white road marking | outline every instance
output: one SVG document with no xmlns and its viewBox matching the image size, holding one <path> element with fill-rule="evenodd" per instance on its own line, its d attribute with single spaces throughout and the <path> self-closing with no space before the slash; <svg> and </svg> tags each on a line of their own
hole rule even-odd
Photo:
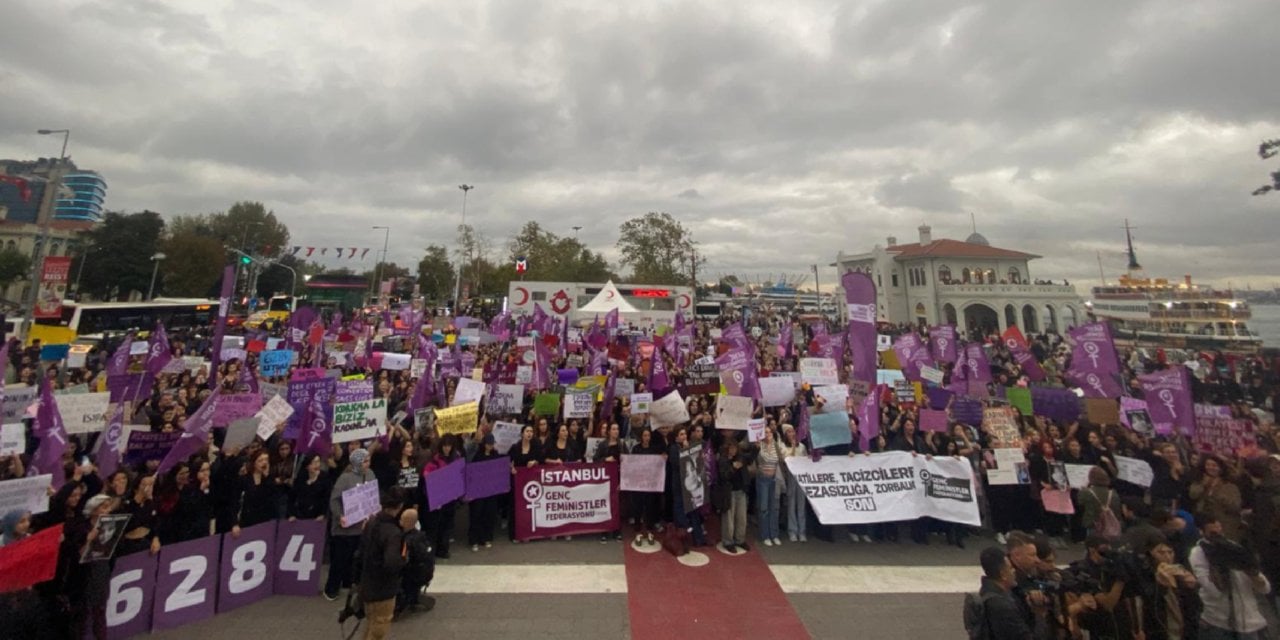
<svg viewBox="0 0 1280 640">
<path fill-rule="evenodd" d="M 977 567 L 959 566 L 833 566 L 811 565 L 771 565 L 774 576 L 785 593 L 816 593 L 861 594 L 896 593 L 959 593 L 976 592 L 980 585 L 981 570 Z"/>
</svg>

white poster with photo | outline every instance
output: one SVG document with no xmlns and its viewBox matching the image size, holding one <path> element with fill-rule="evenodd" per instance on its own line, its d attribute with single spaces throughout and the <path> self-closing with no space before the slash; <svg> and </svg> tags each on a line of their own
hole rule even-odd
<svg viewBox="0 0 1280 640">
<path fill-rule="evenodd" d="M 57 397 L 56 402 L 68 434 L 73 434 L 91 433 L 101 431 L 105 428 L 107 419 L 106 413 L 110 394 L 106 392 L 61 395 Z"/>
<path fill-rule="evenodd" d="M 731 396 L 722 395 L 717 398 L 716 402 L 715 425 L 717 429 L 747 430 L 753 413 L 753 400 L 747 397 Z"/>
<path fill-rule="evenodd" d="M 801 358 L 800 363 L 800 372 L 802 380 L 813 386 L 834 385 L 839 383 L 838 368 L 834 360 L 830 358 Z"/>
<path fill-rule="evenodd" d="M 987 471 L 988 482 L 992 485 L 1007 485 L 1030 484 L 1030 478 L 1028 466 L 1021 448 L 998 448 L 983 451 L 983 464 Z"/>
<path fill-rule="evenodd" d="M 652 393 L 635 393 L 630 396 L 630 409 L 632 415 L 641 415 L 650 413 L 653 397 Z"/>
<path fill-rule="evenodd" d="M 909 520 L 926 517 L 979 527 L 980 521 L 972 470 L 967 460 L 939 456 L 932 459 L 903 452 L 888 452 L 862 456 L 825 456 L 816 461 L 808 457 L 788 457 L 785 464 L 796 479 L 821 523 L 825 525 L 863 524 Z"/>
<path fill-rule="evenodd" d="M 831 385 L 814 388 L 814 393 L 816 397 L 820 397 L 824 400 L 821 410 L 817 413 L 822 413 L 843 412 L 847 411 L 846 402 L 849 396 L 849 389 L 847 385 L 841 384 Z"/>
<path fill-rule="evenodd" d="M 651 421 L 654 427 L 674 426 L 690 421 L 690 416 L 684 401 L 678 391 L 674 391 L 652 402 L 650 406 Z"/>
</svg>

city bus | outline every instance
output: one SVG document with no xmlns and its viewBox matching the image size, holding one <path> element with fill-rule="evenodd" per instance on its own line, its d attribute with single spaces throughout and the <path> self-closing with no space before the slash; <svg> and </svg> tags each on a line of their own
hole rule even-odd
<svg viewBox="0 0 1280 640">
<path fill-rule="evenodd" d="M 219 304 L 218 300 L 198 299 L 160 299 L 148 302 L 90 302 L 86 303 L 64 302 L 60 318 L 37 318 L 31 326 L 26 337 L 27 345 L 39 339 L 42 344 L 70 344 L 83 337 L 125 333 L 131 330 L 150 332 L 160 320 L 168 330 L 181 330 L 195 328 L 212 328 L 217 318 Z"/>
</svg>

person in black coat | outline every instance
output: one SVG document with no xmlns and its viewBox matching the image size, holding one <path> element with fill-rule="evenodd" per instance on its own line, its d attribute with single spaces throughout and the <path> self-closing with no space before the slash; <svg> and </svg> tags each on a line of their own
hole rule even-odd
<svg viewBox="0 0 1280 640">
<path fill-rule="evenodd" d="M 997 547 L 989 547 L 981 553 L 980 560 L 984 575 L 982 579 L 979 594 L 984 609 L 982 617 L 988 632 L 987 637 L 993 640 L 1031 640 L 1035 637 L 1029 623 L 1011 592 L 1014 581 L 1014 570 L 1004 550 Z"/>
<path fill-rule="evenodd" d="M 294 482 L 291 494 L 288 515 L 291 520 L 323 520 L 326 514 L 332 485 L 329 476 L 325 471 L 323 461 L 317 456 L 311 455 L 304 459 L 302 471 Z"/>
<path fill-rule="evenodd" d="M 259 450 L 253 457 L 248 473 L 241 479 L 239 505 L 235 525 L 232 529 L 233 536 L 238 536 L 241 528 L 252 526 L 273 520 L 276 516 L 276 496 L 278 492 L 277 478 L 270 473 L 270 460 L 267 450 Z"/>
<path fill-rule="evenodd" d="M 207 461 L 200 461 L 191 481 L 182 487 L 173 517 L 175 521 L 174 527 L 178 541 L 189 541 L 210 535 L 210 524 L 215 515 L 215 511 L 211 489 L 211 464 Z"/>
<path fill-rule="evenodd" d="M 360 542 L 361 571 L 359 581 L 359 591 L 368 621 L 367 638 L 383 638 L 394 616 L 396 599 L 402 588 L 402 571 L 406 564 L 407 553 L 404 547 L 404 535 L 400 522 L 400 512 L 403 502 L 402 493 L 397 487 L 381 493 L 382 510 L 365 526 Z"/>
<path fill-rule="evenodd" d="M 470 501 L 468 505 L 468 542 L 473 552 L 479 551 L 481 546 L 491 548 L 498 514 L 498 503 L 502 496 L 496 495 Z M 480 447 L 472 458 L 472 462 L 481 462 L 502 457 L 495 449 L 495 437 L 491 434 L 485 434 L 482 439 Z"/>
</svg>

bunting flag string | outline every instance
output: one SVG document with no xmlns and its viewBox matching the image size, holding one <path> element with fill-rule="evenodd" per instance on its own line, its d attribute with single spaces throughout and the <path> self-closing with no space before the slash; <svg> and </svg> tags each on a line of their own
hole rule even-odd
<svg viewBox="0 0 1280 640">
<path fill-rule="evenodd" d="M 344 252 L 346 252 L 345 259 L 350 260 L 355 258 L 358 251 L 360 253 L 359 257 L 362 261 L 372 249 L 370 248 L 348 247 L 350 248 L 335 247 L 335 256 L 340 259 L 344 258 Z M 327 256 L 328 247 L 305 246 L 292 246 L 288 252 L 290 256 L 295 256 L 305 248 L 304 258 L 310 258 L 318 248 L 321 256 Z"/>
</svg>

